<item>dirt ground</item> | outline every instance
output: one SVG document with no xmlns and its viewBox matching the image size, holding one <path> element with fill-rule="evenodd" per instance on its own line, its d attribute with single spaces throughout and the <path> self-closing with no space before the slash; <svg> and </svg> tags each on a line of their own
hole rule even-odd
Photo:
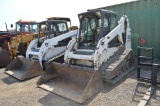
<svg viewBox="0 0 160 106">
<path fill-rule="evenodd" d="M 0 106 L 136 106 L 140 101 L 143 97 L 145 93 L 150 86 L 149 84 L 137 81 L 136 76 L 137 75 L 135 69 L 115 85 L 109 85 L 104 83 L 104 85 L 103 90 L 96 95 L 92 97 L 84 103 L 80 104 L 62 97 L 39 88 L 35 85 L 39 77 L 34 78 L 26 81 L 20 81 L 4 73 L 4 68 L 0 68 Z M 160 87 L 157 86 L 156 90 L 153 94 L 150 101 L 148 102 L 148 106 L 160 106 Z M 159 75 L 158 77 L 160 78 L 160 73 L 158 73 Z"/>
</svg>

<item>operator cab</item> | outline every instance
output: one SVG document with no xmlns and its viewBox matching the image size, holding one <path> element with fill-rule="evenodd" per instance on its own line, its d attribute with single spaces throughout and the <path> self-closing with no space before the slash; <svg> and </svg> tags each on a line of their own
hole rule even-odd
<svg viewBox="0 0 160 106">
<path fill-rule="evenodd" d="M 97 9 L 99 10 L 88 10 L 87 12 L 79 14 L 78 17 L 79 17 L 80 25 L 78 41 L 78 47 L 76 48 L 83 49 L 90 49 L 95 50 L 95 46 L 96 47 L 98 42 L 101 38 L 105 36 L 113 29 L 118 25 L 117 21 L 117 17 L 116 13 L 111 11 L 105 10 L 101 10 Z"/>
<path fill-rule="evenodd" d="M 50 39 L 51 39 L 58 36 L 66 33 L 69 32 L 68 26 L 66 21 L 64 20 L 46 20 L 48 21 L 43 21 L 39 23 L 38 24 L 39 29 L 38 42 L 38 47 L 42 46 L 40 45 L 45 41 L 43 40 Z M 66 39 L 59 42 L 59 44 L 62 43 L 68 42 L 71 38 L 67 39 Z M 44 37 L 40 38 L 42 37 L 39 35 L 43 34 L 46 36 Z"/>
<path fill-rule="evenodd" d="M 33 21 L 23 21 L 19 20 L 21 21 L 16 22 L 16 32 L 19 34 L 31 34 L 39 32 L 37 31 L 38 27 L 37 26 L 37 22 Z"/>
</svg>

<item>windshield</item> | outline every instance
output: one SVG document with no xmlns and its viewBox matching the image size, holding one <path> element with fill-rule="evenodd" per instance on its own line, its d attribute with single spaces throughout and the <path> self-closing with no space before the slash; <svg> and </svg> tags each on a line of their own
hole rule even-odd
<svg viewBox="0 0 160 106">
<path fill-rule="evenodd" d="M 87 14 L 85 17 L 85 14 L 81 20 L 80 36 L 79 39 L 80 43 L 79 41 L 79 47 L 95 47 L 97 43 L 98 37 L 99 31 L 100 33 L 101 20 L 98 15 L 92 14 Z"/>
<path fill-rule="evenodd" d="M 42 23 L 38 23 L 37 27 L 38 25 L 38 42 L 37 47 L 40 47 L 45 39 L 48 37 L 45 35 L 47 35 L 48 31 L 48 26 L 47 28 L 48 24 L 47 22 L 40 22 Z M 45 36 L 47 37 L 46 38 L 41 38 L 43 37 Z"/>
<path fill-rule="evenodd" d="M 27 24 L 21 24 L 22 28 L 22 33 L 30 32 L 29 31 L 29 25 Z"/>
<path fill-rule="evenodd" d="M 47 22 L 42 22 L 44 23 L 40 23 L 39 26 L 39 31 L 44 34 L 47 34 L 47 28 L 48 30 L 47 26 Z"/>
<path fill-rule="evenodd" d="M 57 24 L 57 25 L 60 32 L 64 32 L 67 31 L 67 27 L 65 23 L 61 23 Z"/>
<path fill-rule="evenodd" d="M 57 29 L 56 25 L 54 23 L 46 22 L 48 21 L 39 23 L 39 27 L 40 35 L 46 35 L 45 36 L 46 39 L 50 39 L 56 36 L 58 30 Z M 40 37 L 42 36 L 38 36 Z"/>
<path fill-rule="evenodd" d="M 33 33 L 37 33 L 38 32 L 38 28 L 36 23 L 32 23 L 31 25 L 30 23 L 30 32 Z"/>
<path fill-rule="evenodd" d="M 16 23 L 16 32 L 19 33 L 20 33 L 20 23 Z"/>
<path fill-rule="evenodd" d="M 58 36 L 63 34 L 69 31 L 68 28 L 67 23 L 63 22 L 49 21 L 44 21 L 46 22 L 42 22 L 38 24 L 39 31 L 38 38 L 38 47 L 40 47 L 40 46 L 44 41 L 46 39 L 51 39 Z M 65 41 L 69 42 L 67 41 L 71 39 L 70 38 L 66 38 L 68 39 L 65 39 L 61 41 L 58 42 L 59 44 L 63 42 L 63 45 Z M 45 37 L 46 38 L 41 38 L 42 36 L 40 35 L 44 35 Z"/>
</svg>

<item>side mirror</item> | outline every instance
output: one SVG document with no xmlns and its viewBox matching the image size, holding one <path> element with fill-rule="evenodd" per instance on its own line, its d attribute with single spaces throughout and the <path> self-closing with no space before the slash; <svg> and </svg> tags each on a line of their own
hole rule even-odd
<svg viewBox="0 0 160 106">
<path fill-rule="evenodd" d="M 11 28 L 13 28 L 13 24 L 11 24 Z"/>
</svg>

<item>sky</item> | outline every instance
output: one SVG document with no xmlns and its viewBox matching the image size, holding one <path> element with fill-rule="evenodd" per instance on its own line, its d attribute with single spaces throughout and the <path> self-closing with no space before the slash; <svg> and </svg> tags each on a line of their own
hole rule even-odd
<svg viewBox="0 0 160 106">
<path fill-rule="evenodd" d="M 15 28 L 15 22 L 19 21 L 20 19 L 23 20 L 30 20 L 34 21 L 34 20 L 38 22 L 46 20 L 46 18 L 51 17 L 68 17 L 71 19 L 72 23 L 72 25 L 77 26 L 79 26 L 78 14 L 81 13 L 85 12 L 89 9 L 93 9 L 112 5 L 119 4 L 132 1 L 136 1 L 134 0 L 0 0 L 0 31 L 2 30 L 6 31 L 5 24 L 3 23 L 7 23 L 8 27 L 8 29 L 11 29 L 10 24 L 13 24 L 13 28 Z"/>
</svg>

